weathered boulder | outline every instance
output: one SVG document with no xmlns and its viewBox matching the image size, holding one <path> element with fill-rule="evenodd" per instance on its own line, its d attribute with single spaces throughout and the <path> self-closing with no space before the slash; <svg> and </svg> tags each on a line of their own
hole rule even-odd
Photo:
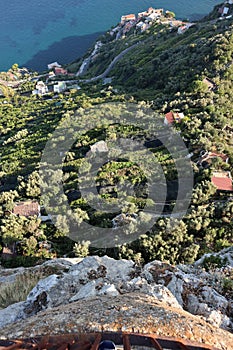
<svg viewBox="0 0 233 350">
<path fill-rule="evenodd" d="M 177 308 L 181 308 L 181 307 L 174 295 L 172 294 L 168 288 L 161 284 L 149 283 L 148 282 L 145 278 L 140 277 L 136 277 L 131 280 L 122 284 L 120 287 L 121 294 L 126 293 L 138 292 L 152 296 L 159 301 L 163 301 L 163 302 L 167 303 L 167 305 L 176 307 Z"/>
<path fill-rule="evenodd" d="M 218 257 L 227 265 L 233 268 L 233 246 L 226 248 L 220 251 L 221 252 L 213 253 L 209 253 L 205 254 L 198 260 L 194 263 L 194 266 L 198 266 L 202 265 L 202 264 L 205 259 L 205 258 L 209 258 L 211 256 Z"/>
<path fill-rule="evenodd" d="M 40 280 L 30 292 L 24 302 L 20 304 L 20 309 L 16 306 L 14 314 L 9 320 L 13 322 L 17 319 L 25 319 L 49 309 L 81 300 L 99 297 L 114 297 L 131 293 L 140 293 L 154 298 L 154 300 L 179 309 L 183 309 L 195 315 L 199 315 L 215 326 L 233 330 L 233 302 L 232 297 L 227 295 L 221 287 L 221 281 L 224 277 L 225 270 L 220 270 L 214 273 L 205 271 L 201 266 L 183 265 L 174 266 L 160 261 L 154 261 L 142 267 L 136 266 L 133 261 L 123 260 L 115 260 L 106 256 L 102 257 L 93 256 L 82 259 L 56 259 L 30 269 L 31 273 L 41 271 L 46 272 L 49 276 Z M 15 282 L 15 277 L 30 270 L 21 268 L 8 270 L 0 271 L 0 278 L 10 284 Z M 2 327 L 10 322 L 3 316 Z M 229 265 L 227 273 L 231 273 Z"/>
<path fill-rule="evenodd" d="M 59 283 L 58 275 L 51 275 L 44 279 L 39 281 L 37 285 L 35 286 L 29 294 L 26 301 L 24 305 L 24 310 L 25 316 L 27 315 L 29 316 L 38 313 L 38 312 L 47 308 L 51 308 L 53 305 L 52 295 L 50 298 L 50 294 L 49 291 L 50 291 L 57 288 Z"/>
<path fill-rule="evenodd" d="M 161 284 L 167 287 L 182 308 L 195 315 L 201 315 L 209 322 L 219 327 L 233 330 L 233 322 L 232 301 L 220 294 L 221 288 L 221 278 L 223 281 L 224 275 L 224 271 L 219 270 L 218 272 L 208 272 L 202 269 L 200 265 L 196 266 L 179 265 L 175 267 L 169 264 L 158 261 L 154 261 L 144 266 L 142 274 L 151 285 L 154 283 Z M 231 254 L 231 249 L 223 250 L 223 256 Z"/>
<path fill-rule="evenodd" d="M 84 302 L 82 300 L 48 310 L 43 311 L 36 315 L 25 320 L 8 326 L 2 329 L 1 332 L 7 338 L 12 338 L 23 337 L 21 338 L 34 337 L 37 335 L 52 334 L 71 333 L 91 331 L 125 331 L 132 332 L 151 333 L 163 336 L 180 337 L 189 340 L 210 345 L 222 350 L 233 350 L 233 335 L 206 322 L 200 316 L 194 316 L 183 310 L 168 306 L 166 303 L 160 302 L 152 296 L 135 292 L 121 295 L 115 297 L 103 296 L 99 296 L 88 299 Z"/>
<path fill-rule="evenodd" d="M 89 298 L 98 295 L 106 295 L 115 296 L 119 294 L 117 287 L 120 282 L 130 280 L 134 264 L 132 261 L 124 260 L 115 260 L 106 256 L 102 257 L 92 256 L 84 259 L 74 260 L 74 265 L 70 260 L 60 259 L 47 262 L 38 268 L 43 269 L 50 267 L 51 272 L 55 271 L 59 274 L 53 274 L 40 280 L 28 295 L 26 300 L 22 306 L 21 318 L 25 318 L 34 315 L 43 310 L 78 300 L 84 298 Z M 17 273 L 25 273 L 26 269 L 17 269 Z M 10 280 L 14 281 L 13 275 L 8 275 Z"/>
<path fill-rule="evenodd" d="M 97 291 L 96 289 L 97 285 L 96 281 L 90 281 L 79 289 L 78 293 L 77 293 L 72 297 L 68 300 L 71 302 L 76 301 L 80 299 L 88 298 L 93 297 L 97 295 Z"/>
<path fill-rule="evenodd" d="M 24 302 L 20 302 L 11 305 L 6 308 L 0 310 L 0 329 L 9 324 L 13 323 L 22 318 L 22 315 L 24 306 Z"/>
<path fill-rule="evenodd" d="M 64 304 L 86 297 L 104 294 L 118 294 L 116 287 L 106 287 L 119 283 L 119 281 L 131 280 L 130 274 L 133 270 L 134 263 L 132 261 L 124 260 L 115 260 L 106 256 L 102 257 L 93 256 L 81 259 L 78 263 L 73 264 L 69 261 L 64 260 L 67 268 L 65 271 L 58 274 L 53 274 L 39 281 L 38 283 L 29 294 L 25 303 L 24 313 L 27 317 L 47 308 L 51 308 L 59 305 Z"/>
<path fill-rule="evenodd" d="M 122 281 L 130 279 L 130 275 L 134 269 L 134 263 L 129 260 L 116 260 L 107 256 L 100 257 L 96 256 L 91 256 L 84 259 L 79 263 L 72 266 L 69 272 L 72 277 L 76 280 L 77 279 L 83 283 L 100 278 L 105 278 L 110 281 L 115 281 L 119 280 Z"/>
<path fill-rule="evenodd" d="M 201 315 L 205 317 L 208 321 L 214 325 L 219 327 L 228 328 L 232 325 L 232 321 L 230 319 L 226 314 L 228 313 L 229 303 L 227 299 L 219 294 L 213 289 L 207 286 L 203 286 L 197 295 L 191 293 L 187 296 L 186 303 L 186 310 L 195 315 Z"/>
<path fill-rule="evenodd" d="M 96 296 L 104 295 L 109 296 L 115 296 L 119 295 L 119 293 L 114 285 L 114 284 L 103 283 L 101 280 L 95 280 L 89 282 L 85 285 L 80 288 L 77 294 L 76 294 L 68 301 L 72 302 L 76 301 L 80 299 L 85 299 L 90 298 Z"/>
</svg>

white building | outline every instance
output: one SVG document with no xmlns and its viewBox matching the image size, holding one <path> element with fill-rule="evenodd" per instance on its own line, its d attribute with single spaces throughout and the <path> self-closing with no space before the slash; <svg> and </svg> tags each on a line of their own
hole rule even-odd
<svg viewBox="0 0 233 350">
<path fill-rule="evenodd" d="M 159 18 L 160 16 L 158 13 L 154 12 L 152 12 L 147 18 L 147 20 L 152 21 L 153 21 Z"/>
<path fill-rule="evenodd" d="M 54 63 L 51 63 L 47 65 L 49 70 L 51 70 L 56 67 L 59 68 L 63 67 L 57 62 L 52 62 Z"/>
<path fill-rule="evenodd" d="M 61 93 L 65 91 L 66 89 L 66 83 L 62 81 L 60 82 L 57 83 L 57 84 L 53 86 L 55 94 L 56 93 Z"/>
<path fill-rule="evenodd" d="M 186 32 L 188 29 L 194 25 L 196 24 L 194 23 L 185 23 L 184 25 L 178 28 L 178 34 L 182 34 Z"/>
<path fill-rule="evenodd" d="M 47 93 L 48 93 L 48 88 L 44 82 L 42 81 L 38 81 L 36 85 L 35 91 L 34 89 L 32 92 L 32 94 L 35 95 L 43 95 Z"/>
<path fill-rule="evenodd" d="M 228 7 L 224 7 L 223 10 L 222 16 L 227 15 L 229 11 L 229 8 Z"/>
</svg>

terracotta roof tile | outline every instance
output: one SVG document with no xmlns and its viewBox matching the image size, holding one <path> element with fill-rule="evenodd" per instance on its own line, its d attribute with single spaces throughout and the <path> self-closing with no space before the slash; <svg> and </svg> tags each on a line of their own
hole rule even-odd
<svg viewBox="0 0 233 350">
<path fill-rule="evenodd" d="M 176 122 L 180 122 L 182 119 L 183 117 L 184 119 L 184 115 L 185 114 L 181 113 L 171 111 L 169 112 L 166 114 L 165 113 L 165 117 L 167 120 L 168 124 L 170 124 L 176 121 Z"/>
<path fill-rule="evenodd" d="M 174 120 L 173 112 L 168 112 L 165 116 L 165 117 L 170 125 L 172 122 L 173 124 Z"/>
<path fill-rule="evenodd" d="M 232 181 L 230 177 L 223 177 L 213 176 L 211 179 L 213 184 L 217 187 L 218 190 L 231 191 L 233 191 Z"/>
<path fill-rule="evenodd" d="M 39 216 L 40 211 L 40 207 L 38 202 L 34 201 L 26 201 L 28 202 L 24 202 L 16 203 L 14 208 L 13 209 L 12 213 L 16 215 L 28 217 L 31 216 Z"/>
</svg>

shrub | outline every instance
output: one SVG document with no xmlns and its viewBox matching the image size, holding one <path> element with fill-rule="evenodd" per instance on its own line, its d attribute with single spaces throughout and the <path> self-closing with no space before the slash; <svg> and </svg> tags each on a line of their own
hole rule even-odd
<svg viewBox="0 0 233 350">
<path fill-rule="evenodd" d="M 17 256 L 12 259 L 4 260 L 6 259 L 1 259 L 1 265 L 5 268 L 10 268 L 25 267 L 29 267 L 37 265 L 43 262 L 41 259 L 41 258 L 29 256 Z"/>
<path fill-rule="evenodd" d="M 210 255 L 209 257 L 205 257 L 203 261 L 202 265 L 205 269 L 207 271 L 214 270 L 214 269 L 223 267 L 227 265 L 227 260 L 226 258 L 222 258 L 218 256 Z"/>
<path fill-rule="evenodd" d="M 76 243 L 75 244 L 73 248 L 73 251 L 76 257 L 85 257 L 89 255 L 89 251 L 90 241 L 84 241 Z"/>
<path fill-rule="evenodd" d="M 6 283 L 1 285 L 0 288 L 0 308 L 5 308 L 10 305 L 21 301 L 24 301 L 31 290 L 33 289 L 40 279 L 44 277 L 42 273 L 38 271 L 38 273 L 32 272 L 27 272 L 23 274 L 18 275 L 13 283 Z"/>
</svg>

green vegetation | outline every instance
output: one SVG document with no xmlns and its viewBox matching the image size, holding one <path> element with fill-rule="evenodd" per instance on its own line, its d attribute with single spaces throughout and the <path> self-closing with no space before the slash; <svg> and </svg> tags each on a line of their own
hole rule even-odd
<svg viewBox="0 0 233 350">
<path fill-rule="evenodd" d="M 38 266 L 32 269 L 29 268 L 22 272 L 19 272 L 11 282 L 7 282 L 0 285 L 0 309 L 21 301 L 25 301 L 29 293 L 41 279 L 43 279 L 53 274 L 61 275 L 63 272 L 67 271 L 67 267 L 42 265 L 43 266 Z M 43 261 L 37 261 L 37 265 Z M 31 261 L 31 265 L 33 265 L 32 260 Z M 22 261 L 23 266 L 23 258 Z"/>
<path fill-rule="evenodd" d="M 205 257 L 203 261 L 202 265 L 205 269 L 207 271 L 214 269 L 219 268 L 226 266 L 227 260 L 217 256 L 211 255 L 209 257 Z"/>
<path fill-rule="evenodd" d="M 22 261 L 27 258 L 44 259 L 66 255 L 83 257 L 89 254 L 107 254 L 116 258 L 131 258 L 138 262 L 147 262 L 153 259 L 166 260 L 174 264 L 180 262 L 191 263 L 204 253 L 216 251 L 233 244 L 233 205 L 231 193 L 218 191 L 211 181 L 213 171 L 231 171 L 233 162 L 233 122 L 231 113 L 233 102 L 232 90 L 233 76 L 233 27 L 232 20 L 215 21 L 215 13 L 190 28 L 182 35 L 177 35 L 177 28 L 172 28 L 167 24 L 156 23 L 143 33 L 131 30 L 122 38 L 116 41 L 108 33 L 101 39 L 104 44 L 82 79 L 92 77 L 102 73 L 116 56 L 125 49 L 138 42 L 141 43 L 119 60 L 110 73 L 113 79 L 111 84 L 103 85 L 101 80 L 90 84 L 80 83 L 81 90 L 72 89 L 69 93 L 49 94 L 42 96 L 35 96 L 29 93 L 34 87 L 30 79 L 22 83 L 18 90 L 4 85 L 0 87 L 3 95 L 0 100 L 0 246 L 14 248 Z M 97 250 L 84 241 L 76 243 L 67 238 L 67 222 L 60 218 L 63 229 L 55 228 L 50 221 L 42 222 L 40 218 L 17 216 L 12 214 L 15 203 L 21 201 L 40 200 L 40 177 L 38 171 L 38 166 L 46 143 L 57 126 L 65 118 L 73 118 L 76 110 L 85 119 L 85 109 L 108 102 L 117 102 L 137 104 L 142 108 L 150 108 L 163 115 L 170 111 L 183 112 L 185 116 L 180 123 L 174 123 L 175 131 L 180 134 L 192 156 L 192 163 L 194 174 L 194 186 L 192 200 L 187 215 L 180 221 L 162 216 L 148 232 L 132 243 L 110 249 Z M 110 142 L 122 137 L 136 139 L 145 144 L 162 168 L 169 186 L 168 194 L 164 214 L 171 213 L 175 200 L 177 173 L 175 163 L 168 151 L 163 145 L 142 132 L 134 126 L 123 126 L 119 124 L 97 127 L 81 135 L 66 155 L 63 170 L 64 193 L 69 202 L 73 216 L 80 224 L 83 220 L 100 227 L 112 227 L 112 220 L 116 214 L 109 214 L 94 210 L 80 194 L 78 174 L 80 170 L 88 174 L 88 165 L 85 160 L 85 155 L 96 142 L 103 140 Z M 146 177 L 135 161 L 129 161 L 121 156 L 102 165 L 96 177 L 96 184 L 102 197 L 114 204 L 118 193 L 126 199 L 121 213 L 139 213 L 144 208 L 146 199 Z M 215 158 L 205 167 L 197 165 L 201 151 L 222 153 L 228 156 L 228 164 L 220 158 Z M 133 186 L 136 196 L 129 195 L 125 189 L 127 183 Z M 108 109 L 109 117 L 117 112 L 113 103 Z M 9 73 L 19 74 L 18 65 L 13 65 Z M 70 69 L 74 71 L 82 62 L 72 63 Z M 53 175 L 55 182 L 60 180 L 61 176 L 55 171 Z M 9 74 L 1 72 L 1 79 L 7 81 Z M 52 147 L 56 149 L 58 142 L 64 140 L 64 135 L 60 135 L 60 139 Z M 212 86 L 207 85 L 205 77 L 211 81 Z M 40 203 L 45 205 L 42 215 L 46 215 L 46 203 Z"/>
<path fill-rule="evenodd" d="M 45 277 L 42 273 L 26 272 L 27 273 L 17 275 L 13 283 L 6 283 L 1 285 L 0 288 L 0 309 L 5 308 L 10 305 L 21 301 L 25 301 L 26 298 L 30 291 L 33 289 L 40 279 L 45 278 Z"/>
</svg>

